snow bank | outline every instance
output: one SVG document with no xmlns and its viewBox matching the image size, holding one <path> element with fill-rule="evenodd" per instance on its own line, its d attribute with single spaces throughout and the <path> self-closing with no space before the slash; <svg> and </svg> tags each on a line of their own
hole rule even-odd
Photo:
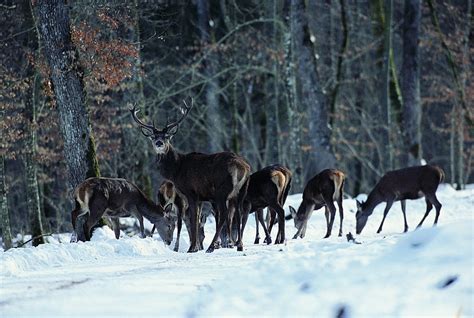
<svg viewBox="0 0 474 318">
<path fill-rule="evenodd" d="M 337 311 L 343 308 L 355 316 L 393 316 L 415 315 L 438 316 L 455 316 L 459 314 L 470 316 L 474 314 L 472 299 L 473 294 L 472 249 L 473 236 L 471 223 L 456 223 L 438 228 L 429 228 L 409 233 L 392 246 L 390 242 L 385 245 L 385 251 L 367 263 L 355 255 L 370 252 L 371 244 L 356 245 L 349 243 L 339 243 L 339 248 L 346 254 L 355 256 L 353 260 L 339 258 L 342 254 L 331 248 L 329 253 L 323 249 L 327 243 L 316 243 L 308 245 L 305 249 L 293 249 L 294 241 L 281 254 L 287 260 L 283 263 L 277 258 L 264 259 L 253 267 L 232 274 L 217 283 L 196 301 L 194 314 L 198 316 L 215 316 L 230 314 L 261 316 L 312 316 L 316 314 L 325 317 L 334 316 Z M 449 286 L 441 287 L 451 280 L 455 280 Z M 286 257 L 297 252 L 298 257 Z"/>
<path fill-rule="evenodd" d="M 0 272 L 2 276 L 20 275 L 24 272 L 70 265 L 80 262 L 85 263 L 99 263 L 104 259 L 140 256 L 147 256 L 173 252 L 163 242 L 149 237 L 144 239 L 137 237 L 123 237 L 119 240 L 115 239 L 113 231 L 106 227 L 95 229 L 91 242 L 43 244 L 37 247 L 11 249 L 0 254 Z"/>
</svg>

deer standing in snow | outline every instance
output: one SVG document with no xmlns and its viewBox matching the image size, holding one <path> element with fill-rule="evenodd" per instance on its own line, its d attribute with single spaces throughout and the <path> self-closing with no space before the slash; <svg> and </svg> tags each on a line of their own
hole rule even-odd
<svg viewBox="0 0 474 318">
<path fill-rule="evenodd" d="M 289 218 L 294 218 L 294 223 L 297 231 L 293 238 L 296 239 L 299 235 L 302 239 L 305 235 L 307 223 L 313 211 L 325 207 L 325 213 L 327 228 L 325 238 L 329 237 L 331 234 L 336 211 L 333 201 L 337 202 L 339 209 L 340 223 L 339 236 L 342 236 L 343 212 L 342 199 L 343 201 L 343 190 L 345 178 L 345 174 L 339 170 L 333 169 L 326 169 L 315 176 L 308 182 L 303 191 L 303 200 L 297 211 L 290 205 L 290 210 L 291 214 Z"/>
<path fill-rule="evenodd" d="M 142 134 L 150 139 L 158 158 L 158 168 L 161 176 L 173 182 L 177 191 L 187 199 L 188 203 L 187 214 L 189 211 L 191 230 L 191 242 L 188 252 L 196 252 L 201 248 L 198 236 L 200 218 L 198 204 L 203 201 L 212 202 L 216 208 L 216 232 L 207 252 L 212 252 L 217 246 L 218 239 L 224 226 L 227 222 L 228 233 L 231 233 L 232 222 L 235 213 L 238 231 L 237 248 L 239 252 L 243 250 L 241 225 L 243 204 L 247 191 L 250 172 L 250 166 L 244 158 L 231 152 L 223 152 L 212 154 L 206 154 L 193 152 L 185 154 L 176 151 L 171 144 L 172 137 L 177 133 L 179 125 L 187 115 L 193 106 L 189 107 L 186 104 L 181 117 L 176 121 L 167 125 L 162 129 L 158 129 L 153 125 L 143 123 L 137 116 L 139 110 L 135 107 L 130 110 L 135 121 L 140 127 Z"/>
<path fill-rule="evenodd" d="M 75 204 L 75 208 L 71 213 L 73 227 L 74 231 L 71 242 L 90 240 L 92 227 L 99 221 L 102 216 L 106 216 L 111 217 L 115 235 L 118 240 L 120 232 L 118 218 L 133 215 L 140 221 L 140 225 L 142 237 L 144 237 L 143 222 L 143 217 L 147 218 L 150 222 L 154 223 L 158 230 L 159 235 L 167 245 L 171 244 L 175 223 L 175 219 L 171 214 L 171 204 L 164 209 L 147 198 L 144 194 L 135 184 L 124 179 L 114 178 L 95 177 L 87 179 L 77 186 L 74 192 Z"/>
<path fill-rule="evenodd" d="M 376 185 L 369 195 L 365 202 L 357 202 L 356 225 L 356 233 L 360 234 L 365 226 L 369 216 L 372 214 L 375 207 L 382 202 L 386 202 L 385 208 L 382 221 L 376 233 L 381 232 L 386 217 L 394 201 L 401 201 L 401 206 L 404 219 L 404 232 L 408 231 L 405 208 L 407 199 L 411 200 L 420 198 L 425 196 L 426 206 L 426 212 L 417 227 L 421 226 L 434 205 L 436 209 L 436 216 L 433 225 L 437 224 L 442 205 L 438 200 L 436 196 L 436 191 L 439 185 L 444 179 L 444 172 L 440 167 L 429 165 L 406 168 L 387 172 Z"/>
</svg>

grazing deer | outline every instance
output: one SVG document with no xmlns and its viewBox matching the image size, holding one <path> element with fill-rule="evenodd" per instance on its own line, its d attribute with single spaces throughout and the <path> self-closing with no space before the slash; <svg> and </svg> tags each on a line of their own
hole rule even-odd
<svg viewBox="0 0 474 318">
<path fill-rule="evenodd" d="M 343 190 L 345 179 L 345 174 L 339 170 L 333 169 L 326 169 L 315 176 L 308 182 L 303 191 L 303 200 L 297 211 L 290 205 L 291 218 L 294 218 L 294 225 L 298 230 L 292 239 L 296 239 L 299 235 L 302 239 L 305 235 L 307 223 L 313 211 L 325 206 L 325 212 L 327 231 L 324 238 L 330 237 L 336 212 L 336 208 L 333 202 L 336 201 L 339 207 L 340 225 L 338 236 L 342 236 L 343 214 L 343 208 L 342 204 L 343 196 Z"/>
<path fill-rule="evenodd" d="M 185 104 L 185 108 L 181 117 L 175 122 L 167 125 L 162 129 L 158 129 L 154 126 L 143 123 L 137 116 L 139 110 L 135 107 L 130 110 L 135 121 L 140 127 L 142 133 L 152 141 L 153 147 L 158 156 L 158 169 L 163 177 L 173 182 L 178 193 L 187 199 L 191 226 L 191 242 L 188 252 L 195 252 L 199 250 L 198 228 L 200 219 L 198 205 L 201 201 L 211 201 L 216 206 L 216 232 L 207 252 L 212 252 L 215 248 L 223 227 L 227 223 L 228 233 L 231 233 L 232 220 L 235 212 L 238 225 L 238 236 L 237 247 L 238 251 L 243 251 L 242 238 L 242 230 L 241 226 L 243 202 L 247 192 L 248 182 L 250 171 L 250 166 L 245 159 L 231 152 L 223 152 L 212 154 L 206 154 L 193 152 L 185 154 L 177 152 L 170 143 L 172 138 L 177 132 L 179 125 L 189 112 L 191 108 Z"/>
<path fill-rule="evenodd" d="M 279 226 L 277 238 L 274 244 L 280 244 L 285 242 L 285 233 L 284 229 L 285 223 L 283 207 L 290 189 L 292 174 L 290 170 L 281 165 L 276 164 L 264 168 L 252 174 L 250 178 L 247 194 L 244 204 L 246 213 L 243 219 L 246 221 L 248 214 L 255 211 L 256 233 L 254 244 L 259 244 L 260 237 L 259 234 L 259 222 L 261 223 L 266 237 L 264 241 L 268 244 L 272 242 L 270 234 L 271 229 L 267 229 L 263 216 L 263 210 L 266 206 L 270 209 L 272 216 L 269 226 L 272 226 L 277 213 Z"/>
<path fill-rule="evenodd" d="M 442 205 L 438 200 L 435 194 L 439 185 L 444 179 L 444 171 L 436 166 L 426 165 L 422 166 L 411 167 L 387 172 L 380 180 L 368 196 L 367 200 L 361 203 L 357 201 L 356 226 L 356 233 L 360 234 L 365 226 L 369 216 L 372 214 L 374 209 L 379 203 L 386 202 L 383 218 L 379 227 L 377 233 L 381 232 L 386 217 L 394 201 L 400 201 L 404 219 L 404 232 L 408 231 L 408 227 L 405 210 L 407 199 L 411 200 L 420 198 L 425 196 L 426 206 L 426 212 L 417 227 L 421 226 L 434 205 L 436 209 L 436 216 L 433 225 L 437 224 Z"/>
<path fill-rule="evenodd" d="M 107 216 L 114 219 L 114 226 L 115 238 L 119 238 L 120 230 L 118 226 L 118 217 L 133 215 L 139 219 L 146 218 L 156 226 L 159 234 L 162 239 L 167 245 L 171 245 L 175 223 L 175 218 L 170 214 L 172 205 L 168 205 L 165 210 L 159 205 L 148 199 L 136 185 L 124 179 L 114 178 L 102 178 L 91 178 L 87 179 L 77 186 L 74 193 L 76 207 L 71 213 L 74 231 L 71 241 L 74 242 L 78 240 L 83 241 L 90 240 L 92 227 L 99 221 L 102 216 Z M 143 227 L 143 222 L 141 222 L 141 230 Z"/>
</svg>

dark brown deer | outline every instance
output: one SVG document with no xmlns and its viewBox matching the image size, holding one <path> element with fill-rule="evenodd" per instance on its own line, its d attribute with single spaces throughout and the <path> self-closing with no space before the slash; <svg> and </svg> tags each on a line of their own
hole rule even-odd
<svg viewBox="0 0 474 318">
<path fill-rule="evenodd" d="M 118 227 L 118 217 L 128 216 L 133 215 L 139 219 L 145 217 L 156 226 L 159 234 L 162 239 L 167 245 L 171 244 L 176 220 L 171 214 L 171 205 L 167 206 L 165 210 L 159 205 L 148 199 L 136 185 L 124 179 L 114 178 L 89 178 L 77 186 L 75 190 L 74 195 L 76 205 L 74 210 L 71 213 L 74 232 L 71 241 L 86 241 L 90 240 L 92 227 L 100 220 L 102 216 L 107 216 L 115 219 L 114 226 L 115 237 L 119 238 L 120 231 Z"/>
<path fill-rule="evenodd" d="M 315 176 L 308 182 L 303 191 L 303 200 L 297 211 L 290 205 L 291 216 L 294 220 L 295 226 L 298 230 L 292 239 L 296 239 L 299 235 L 302 239 L 305 235 L 307 223 L 313 211 L 325 207 L 325 212 L 327 231 L 324 238 L 330 237 L 336 212 L 336 208 L 333 202 L 336 201 L 339 209 L 340 225 L 338 236 L 342 236 L 343 214 L 343 208 L 342 204 L 343 196 L 343 190 L 345 179 L 345 174 L 339 170 L 333 169 L 326 169 Z"/>
<path fill-rule="evenodd" d="M 250 177 L 249 185 L 244 205 L 246 213 L 243 219 L 246 221 L 248 214 L 255 211 L 256 233 L 254 244 L 259 244 L 260 237 L 259 232 L 259 221 L 265 233 L 265 238 L 264 242 L 268 244 L 272 242 L 270 234 L 271 230 L 267 229 L 263 216 L 263 209 L 267 207 L 270 209 L 272 216 L 270 226 L 273 225 L 273 221 L 278 214 L 279 228 L 275 244 L 280 244 L 285 242 L 285 223 L 283 207 L 290 189 L 292 174 L 289 169 L 281 165 L 276 164 L 264 168 L 252 174 Z"/>
<path fill-rule="evenodd" d="M 162 129 L 158 129 L 153 125 L 144 124 L 137 116 L 139 110 L 134 107 L 131 111 L 133 118 L 140 126 L 142 133 L 152 141 L 153 147 L 158 156 L 158 169 L 163 177 L 173 182 L 179 194 L 183 195 L 187 199 L 191 225 L 191 244 L 188 252 L 195 252 L 199 250 L 198 228 L 200 219 L 198 205 L 201 201 L 212 201 L 216 208 L 216 232 L 211 244 L 206 252 L 212 252 L 217 246 L 218 239 L 223 227 L 227 223 L 228 233 L 231 233 L 232 220 L 235 212 L 239 228 L 237 246 L 238 251 L 243 251 L 242 238 L 242 230 L 241 226 L 243 202 L 247 192 L 248 182 L 250 171 L 250 166 L 245 159 L 231 152 L 224 152 L 212 154 L 194 153 L 183 154 L 176 151 L 170 143 L 171 139 L 177 132 L 179 125 L 189 112 L 192 107 L 188 107 L 185 102 L 185 108 L 181 117 L 175 122 L 167 125 Z"/>
<path fill-rule="evenodd" d="M 379 203 L 386 202 L 383 218 L 379 227 L 377 233 L 381 232 L 386 217 L 394 201 L 400 201 L 404 219 L 404 232 L 408 231 L 405 208 L 406 208 L 406 199 L 411 200 L 420 198 L 425 196 L 426 206 L 427 206 L 425 214 L 417 227 L 421 226 L 434 205 L 436 209 L 436 216 L 433 225 L 437 224 L 442 205 L 438 200 L 435 194 L 439 185 L 444 179 L 444 171 L 440 168 L 436 166 L 426 165 L 406 168 L 387 172 L 380 180 L 368 196 L 367 200 L 361 203 L 357 201 L 356 226 L 356 233 L 360 234 L 365 226 L 369 216 L 372 214 L 374 209 Z"/>
</svg>

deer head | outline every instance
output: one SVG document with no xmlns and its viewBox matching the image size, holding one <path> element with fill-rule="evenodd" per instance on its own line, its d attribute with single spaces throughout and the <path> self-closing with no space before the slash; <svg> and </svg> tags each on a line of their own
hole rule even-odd
<svg viewBox="0 0 474 318">
<path fill-rule="evenodd" d="M 193 106 L 193 99 L 189 107 L 183 99 L 184 105 L 184 109 L 181 109 L 182 114 L 180 118 L 176 121 L 171 123 L 167 123 L 163 129 L 156 128 L 154 124 L 151 125 L 143 123 L 137 116 L 137 114 L 140 110 L 136 108 L 136 103 L 130 111 L 134 120 L 139 124 L 141 131 L 143 135 L 151 140 L 154 149 L 157 154 L 163 154 L 167 153 L 170 146 L 170 142 L 172 138 L 177 132 L 180 124 L 188 114 Z"/>
<path fill-rule="evenodd" d="M 363 229 L 364 228 L 371 213 L 367 213 L 365 209 L 365 202 L 360 202 L 356 200 L 357 207 L 356 218 L 356 234 L 360 234 Z"/>
</svg>

